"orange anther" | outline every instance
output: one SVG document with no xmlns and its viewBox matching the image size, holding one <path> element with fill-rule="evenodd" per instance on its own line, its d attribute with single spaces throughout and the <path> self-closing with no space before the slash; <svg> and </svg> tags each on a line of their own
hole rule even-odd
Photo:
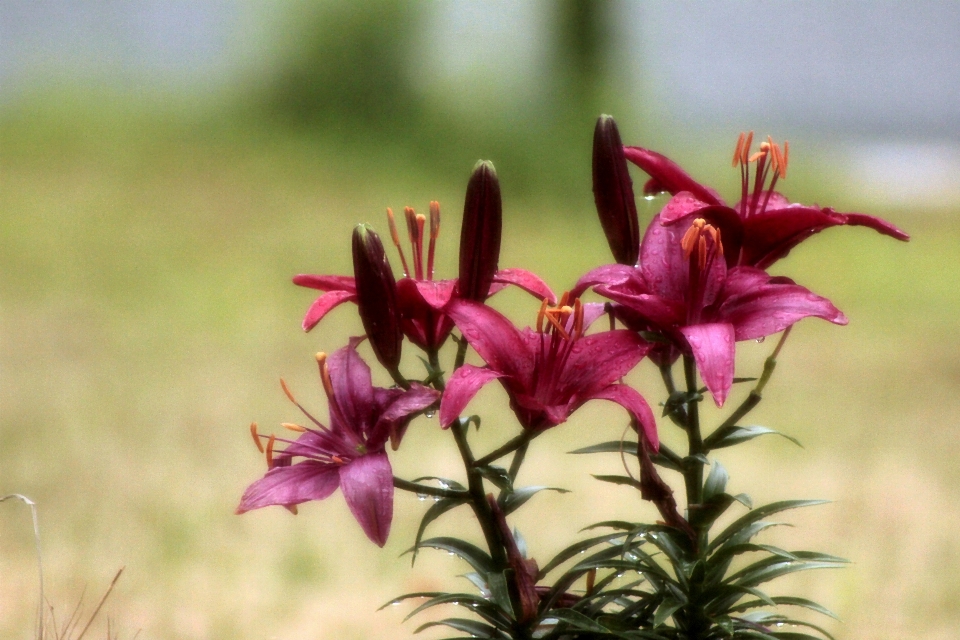
<svg viewBox="0 0 960 640">
<path fill-rule="evenodd" d="M 388 223 L 393 243 L 399 248 L 400 244 L 398 231 L 396 225 L 394 214 L 391 208 L 388 207 L 386 210 L 388 218 Z"/>
<path fill-rule="evenodd" d="M 745 140 L 746 134 L 743 132 L 741 132 L 738 138 L 733 156 L 732 162 L 732 166 L 735 167 L 741 162 L 743 144 Z"/>
<path fill-rule="evenodd" d="M 273 455 L 273 451 L 275 443 L 275 436 L 271 434 L 268 440 L 265 451 L 265 455 L 267 463 L 268 469 L 272 469 L 274 465 Z"/>
<path fill-rule="evenodd" d="M 258 426 L 256 422 L 252 422 L 250 426 L 250 432 L 254 442 L 260 453 L 263 454 L 264 450 L 263 446 L 260 440 L 260 437 L 258 433 Z"/>
<path fill-rule="evenodd" d="M 324 352 L 318 352 L 315 356 L 317 361 L 324 390 L 328 398 L 332 399 L 334 394 L 332 382 L 330 378 L 329 371 L 326 361 L 327 361 L 327 354 Z"/>
<path fill-rule="evenodd" d="M 336 455 L 332 455 L 331 458 L 336 464 L 345 464 L 345 461 L 340 457 Z"/>
<path fill-rule="evenodd" d="M 549 309 L 544 313 L 545 317 L 560 335 L 564 339 L 569 339 L 569 335 L 555 316 L 558 314 L 559 310 L 555 308 L 553 309 Z"/>
<path fill-rule="evenodd" d="M 754 131 L 750 131 L 747 135 L 743 146 L 741 150 L 741 164 L 748 164 L 749 151 L 752 145 L 754 135 Z"/>
<path fill-rule="evenodd" d="M 290 401 L 295 404 L 298 404 L 295 398 L 284 380 L 281 376 L 280 382 L 282 389 Z"/>
<path fill-rule="evenodd" d="M 788 164 L 789 146 L 789 141 L 784 141 L 783 151 L 782 156 L 782 165 L 780 177 L 785 178 Z"/>
<path fill-rule="evenodd" d="M 300 425 L 293 423 L 281 423 L 281 426 L 291 431 L 297 432 L 301 433 L 306 432 L 306 428 Z"/>
<path fill-rule="evenodd" d="M 435 240 L 438 238 L 440 229 L 440 209 L 438 201 L 430 201 L 430 224 L 431 240 Z"/>
</svg>

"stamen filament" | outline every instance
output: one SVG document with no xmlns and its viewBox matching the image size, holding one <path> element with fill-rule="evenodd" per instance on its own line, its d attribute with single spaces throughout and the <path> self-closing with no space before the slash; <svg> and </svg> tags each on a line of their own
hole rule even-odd
<svg viewBox="0 0 960 640">
<path fill-rule="evenodd" d="M 408 234 L 412 249 L 414 268 L 414 272 L 411 276 L 418 279 L 422 279 L 422 255 L 418 250 L 419 245 L 418 240 L 418 229 L 415 210 L 410 207 L 405 207 L 405 214 L 408 230 Z"/>
<path fill-rule="evenodd" d="M 399 236 L 393 212 L 391 208 L 387 208 L 388 221 L 391 234 L 392 240 L 400 255 L 404 274 L 405 277 L 410 277 L 410 271 L 405 256 L 404 252 L 400 243 Z"/>
<path fill-rule="evenodd" d="M 430 201 L 430 238 L 428 258 L 428 279 L 433 280 L 434 274 L 434 259 L 436 242 L 438 238 L 440 229 L 440 210 L 438 201 Z"/>
</svg>

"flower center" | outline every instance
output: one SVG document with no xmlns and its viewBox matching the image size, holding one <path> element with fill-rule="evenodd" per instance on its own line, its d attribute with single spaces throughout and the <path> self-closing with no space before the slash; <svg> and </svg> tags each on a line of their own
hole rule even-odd
<svg viewBox="0 0 960 640">
<path fill-rule="evenodd" d="M 400 243 L 399 234 L 392 209 L 387 208 L 388 221 L 392 239 L 400 255 L 404 273 L 404 277 L 410 277 L 420 280 L 433 280 L 434 274 L 434 262 L 436 241 L 439 235 L 440 225 L 440 210 L 438 201 L 430 201 L 430 234 L 426 270 L 423 261 L 423 240 L 426 218 L 421 214 L 416 214 L 413 208 L 406 206 L 404 210 L 414 267 L 412 271 L 409 267 L 404 252 Z"/>
<path fill-rule="evenodd" d="M 537 319 L 537 331 L 540 336 L 540 349 L 534 373 L 536 394 L 553 389 L 561 374 L 574 345 L 584 335 L 584 309 L 579 299 L 570 300 L 570 292 L 564 292 L 557 306 L 551 307 L 544 298 Z"/>
<path fill-rule="evenodd" d="M 788 162 L 789 144 L 786 140 L 782 149 L 769 136 L 760 145 L 759 151 L 750 153 L 754 132 L 740 133 L 733 156 L 732 167 L 740 167 L 741 179 L 740 217 L 744 218 L 761 213 L 765 210 L 778 179 L 785 179 Z M 750 184 L 750 164 L 755 164 L 752 191 Z"/>
<path fill-rule="evenodd" d="M 681 239 L 681 246 L 684 256 L 688 260 L 689 266 L 688 322 L 695 323 L 700 321 L 700 313 L 704 304 L 708 276 L 714 264 L 715 260 L 723 258 L 723 249 L 720 230 L 701 218 L 696 218 Z"/>
</svg>

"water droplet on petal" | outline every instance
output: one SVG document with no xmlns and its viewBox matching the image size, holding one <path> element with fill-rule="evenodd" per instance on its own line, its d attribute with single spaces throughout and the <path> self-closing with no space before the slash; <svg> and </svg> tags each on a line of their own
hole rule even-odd
<svg viewBox="0 0 960 640">
<path fill-rule="evenodd" d="M 762 336 L 756 339 L 757 344 L 758 343 L 763 343 L 765 339 L 765 336 Z"/>
<path fill-rule="evenodd" d="M 426 410 L 424 414 L 426 418 L 431 419 L 436 415 L 436 411 L 434 410 Z"/>
<path fill-rule="evenodd" d="M 644 196 L 644 200 L 649 201 L 651 201 L 655 199 L 656 197 L 655 195 L 649 194 Z"/>
<path fill-rule="evenodd" d="M 417 495 L 417 499 L 422 502 L 426 500 L 426 494 L 418 493 Z"/>
</svg>

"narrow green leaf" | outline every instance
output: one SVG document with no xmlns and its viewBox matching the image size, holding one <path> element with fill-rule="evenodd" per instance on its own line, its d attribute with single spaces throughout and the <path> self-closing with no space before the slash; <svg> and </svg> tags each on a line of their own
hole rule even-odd
<svg viewBox="0 0 960 640">
<path fill-rule="evenodd" d="M 443 498 L 434 504 L 427 510 L 422 519 L 417 532 L 413 549 L 411 562 L 411 566 L 413 566 L 417 557 L 420 544 L 425 530 L 429 524 L 443 514 L 466 502 L 466 500 L 447 498 Z"/>
<path fill-rule="evenodd" d="M 654 614 L 653 626 L 658 627 L 664 624 L 673 614 L 684 606 L 684 603 L 680 602 L 669 597 L 666 597 L 661 603 Z"/>
<path fill-rule="evenodd" d="M 550 617 L 555 618 L 570 625 L 575 629 L 597 633 L 611 633 L 611 631 L 594 620 L 573 609 L 554 609 L 549 612 Z"/>
<path fill-rule="evenodd" d="M 714 461 L 710 472 L 703 488 L 703 499 L 706 503 L 713 497 L 724 493 L 729 476 L 728 472 L 719 461 Z"/>
<path fill-rule="evenodd" d="M 493 465 L 486 465 L 477 467 L 477 471 L 485 478 L 491 482 L 501 490 L 512 491 L 512 481 L 506 469 L 502 467 Z"/>
<path fill-rule="evenodd" d="M 841 565 L 834 563 L 784 561 L 754 571 L 750 571 L 735 578 L 731 576 L 730 580 L 735 580 L 734 585 L 746 587 L 757 586 L 781 576 L 801 571 L 820 569 L 839 569 Z"/>
<path fill-rule="evenodd" d="M 477 638 L 494 638 L 507 640 L 511 637 L 495 627 L 475 620 L 458 618 L 448 618 L 443 620 L 427 622 L 416 629 L 413 633 L 419 633 L 426 629 L 437 626 L 447 626 L 463 632 L 468 633 Z"/>
<path fill-rule="evenodd" d="M 792 442 L 803 449 L 801 442 L 793 437 L 769 428 L 757 425 L 749 426 L 732 426 L 728 428 L 716 431 L 704 440 L 704 446 L 710 449 L 718 449 L 728 447 L 748 441 L 760 436 L 771 434 L 778 435 Z"/>
<path fill-rule="evenodd" d="M 467 489 L 460 483 L 454 480 L 449 479 L 436 476 L 422 476 L 414 479 L 412 482 L 419 483 L 428 480 L 432 480 L 437 481 L 440 485 L 450 489 L 461 491 L 466 491 Z"/>
<path fill-rule="evenodd" d="M 510 598 L 507 580 L 503 572 L 491 572 L 487 574 L 487 582 L 490 588 L 491 597 L 501 610 L 510 618 L 514 618 L 515 615 Z"/>
<path fill-rule="evenodd" d="M 569 490 L 557 487 L 541 486 L 530 486 L 503 493 L 500 500 L 500 504 L 505 516 L 515 511 L 537 493 L 547 490 L 562 493 L 569 493 Z"/>
<path fill-rule="evenodd" d="M 451 537 L 439 537 L 422 541 L 418 546 L 418 548 L 426 547 L 444 550 L 457 555 L 466 561 L 477 571 L 485 574 L 492 570 L 492 561 L 489 555 L 474 545 L 465 541 Z M 412 548 L 406 552 L 411 552 L 415 549 Z"/>
<path fill-rule="evenodd" d="M 614 532 L 574 543 L 561 551 L 542 568 L 538 575 L 538 580 L 542 579 L 551 571 L 566 561 L 595 546 L 624 536 L 623 532 Z"/>
<path fill-rule="evenodd" d="M 399 604 L 408 599 L 425 597 L 430 598 L 443 594 L 443 592 L 414 592 L 399 596 L 389 601 L 377 609 L 379 611 L 389 606 Z"/>
<path fill-rule="evenodd" d="M 419 613 L 425 610 L 441 604 L 453 604 L 463 606 L 472 611 L 475 609 L 469 605 L 490 605 L 484 598 L 472 594 L 460 593 L 443 593 L 432 598 L 421 604 L 408 614 L 403 621 L 405 622 Z"/>
<path fill-rule="evenodd" d="M 624 452 L 628 454 L 635 454 L 637 450 L 638 442 L 627 440 L 616 440 L 614 441 L 609 441 L 578 449 L 567 453 L 576 455 L 598 453 L 619 453 Z"/>
<path fill-rule="evenodd" d="M 601 481 L 614 484 L 631 486 L 637 489 L 640 489 L 640 482 L 637 480 L 628 476 L 612 475 L 593 475 L 594 478 Z"/>
<path fill-rule="evenodd" d="M 770 599 L 777 605 L 788 605 L 802 607 L 812 610 L 839 621 L 840 619 L 835 613 L 815 602 L 804 598 L 785 596 L 775 596 Z M 745 611 L 763 604 L 760 600 L 738 604 L 736 607 L 730 609 L 731 612 Z"/>
<path fill-rule="evenodd" d="M 741 517 L 730 525 L 711 543 L 709 550 L 716 549 L 741 529 L 772 514 L 792 509 L 823 504 L 830 502 L 825 500 L 788 500 L 773 503 L 758 507 Z"/>
</svg>

